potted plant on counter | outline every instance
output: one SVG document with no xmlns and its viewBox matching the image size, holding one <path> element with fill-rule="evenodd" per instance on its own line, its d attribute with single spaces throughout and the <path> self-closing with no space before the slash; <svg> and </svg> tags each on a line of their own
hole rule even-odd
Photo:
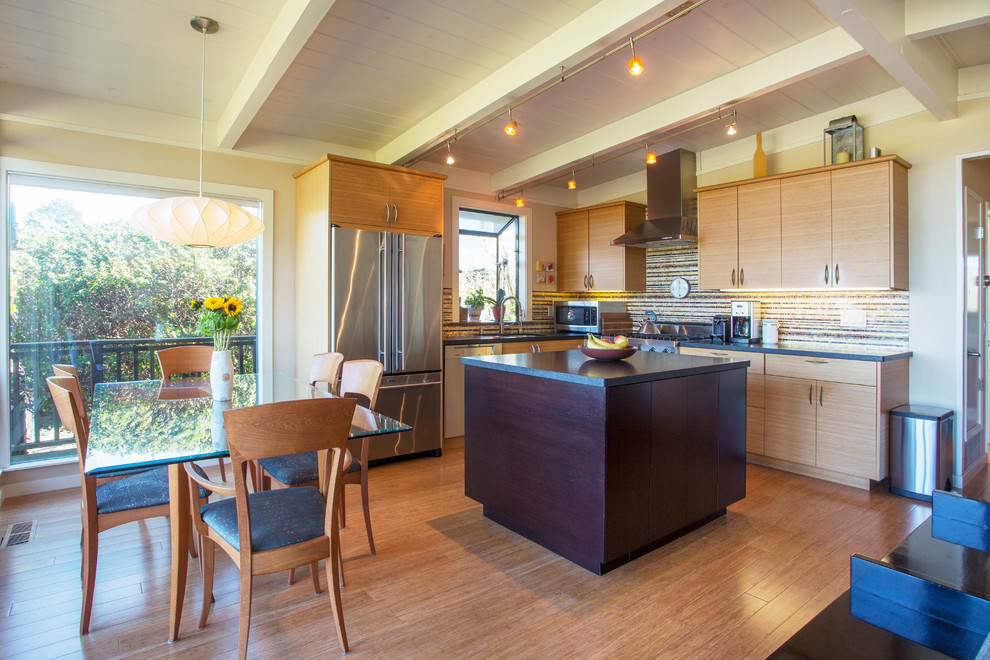
<svg viewBox="0 0 990 660">
<path fill-rule="evenodd" d="M 479 321 L 486 304 L 494 302 L 490 297 L 484 295 L 481 289 L 479 288 L 469 292 L 464 301 L 465 304 L 468 308 L 468 322 L 475 322 Z"/>
</svg>

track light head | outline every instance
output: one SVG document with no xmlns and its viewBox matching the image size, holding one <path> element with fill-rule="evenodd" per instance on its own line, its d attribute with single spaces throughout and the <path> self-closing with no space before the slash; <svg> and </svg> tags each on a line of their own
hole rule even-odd
<svg viewBox="0 0 990 660">
<path fill-rule="evenodd" d="M 657 161 L 657 154 L 653 151 L 648 151 L 646 158 L 646 164 L 655 164 Z"/>
<path fill-rule="evenodd" d="M 727 135 L 734 135 L 738 132 L 737 131 L 735 127 L 735 123 L 734 123 L 727 125 Z"/>
<path fill-rule="evenodd" d="M 452 155 L 451 149 L 449 141 L 448 140 L 447 145 L 448 155 L 446 159 L 446 163 L 449 165 L 453 165 L 455 163 L 455 159 Z"/>
<path fill-rule="evenodd" d="M 572 175 L 570 179 L 569 179 L 567 183 L 568 189 L 576 189 L 577 185 L 575 175 L 575 173 L 572 169 Z"/>
<path fill-rule="evenodd" d="M 640 75 L 644 70 L 644 65 L 642 60 L 635 55 L 634 40 L 630 37 L 630 45 L 632 57 L 629 61 L 628 66 L 630 74 L 636 76 Z"/>
<path fill-rule="evenodd" d="M 515 135 L 518 131 L 518 124 L 512 119 L 511 110 L 511 105 L 508 109 L 508 121 L 504 128 L 505 133 L 511 136 Z"/>
<path fill-rule="evenodd" d="M 525 203 L 523 197 L 519 197 L 515 199 L 515 203 L 517 207 L 524 207 Z"/>
</svg>

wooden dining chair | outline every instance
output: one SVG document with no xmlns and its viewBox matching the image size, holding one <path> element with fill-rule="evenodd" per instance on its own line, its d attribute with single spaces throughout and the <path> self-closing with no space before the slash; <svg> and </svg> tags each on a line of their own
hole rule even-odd
<svg viewBox="0 0 990 660">
<path fill-rule="evenodd" d="M 106 478 L 99 478 L 85 474 L 85 463 L 89 434 L 88 423 L 84 420 L 81 396 L 75 393 L 81 391 L 77 379 L 69 376 L 47 378 L 48 387 L 62 424 L 74 436 L 82 485 L 82 581 L 83 597 L 80 626 L 80 634 L 88 634 L 91 618 L 97 563 L 99 533 L 125 523 L 169 514 L 168 467 L 163 467 L 131 473 L 121 472 Z M 196 501 L 205 502 L 208 493 L 198 488 Z"/>
<path fill-rule="evenodd" d="M 213 585 L 215 546 L 224 550 L 239 568 L 241 596 L 238 658 L 246 658 L 251 613 L 253 576 L 310 565 L 315 592 L 320 593 L 318 562 L 324 559 L 338 641 L 343 652 L 348 652 L 340 595 L 339 534 L 337 515 L 344 454 L 355 407 L 353 399 L 318 398 L 259 405 L 223 411 L 233 472 L 233 486 L 210 481 L 189 469 L 190 489 L 198 484 L 219 494 L 234 497 L 207 504 L 194 513 L 194 525 L 202 537 L 203 597 L 199 628 L 206 627 Z M 249 493 L 247 485 L 248 464 L 287 453 L 315 452 L 318 456 L 318 486 L 278 489 Z"/>
<path fill-rule="evenodd" d="M 360 404 L 372 410 L 375 408 L 384 368 L 381 362 L 374 360 L 352 360 L 343 362 L 341 373 L 340 392 L 342 397 L 350 397 L 357 398 Z M 351 484 L 360 485 L 363 511 L 371 556 L 376 554 L 370 518 L 370 508 L 368 486 L 369 437 L 364 437 L 361 443 L 360 459 L 355 459 L 348 450 L 345 462 L 343 481 L 344 485 Z M 344 489 L 342 489 L 341 500 L 340 522 L 342 527 L 346 526 Z"/>
<path fill-rule="evenodd" d="M 309 381 L 312 386 L 317 386 L 318 383 L 327 383 L 329 392 L 333 394 L 338 394 L 338 390 L 341 368 L 344 358 L 343 354 L 336 352 L 328 352 L 313 355 L 311 362 Z"/>
<path fill-rule="evenodd" d="M 203 346 L 193 345 L 169 348 L 156 351 L 156 356 L 163 381 L 167 381 L 174 376 L 198 374 L 209 374 L 211 367 L 211 361 L 214 350 L 212 346 Z M 221 479 L 226 481 L 225 459 L 218 458 Z"/>
</svg>

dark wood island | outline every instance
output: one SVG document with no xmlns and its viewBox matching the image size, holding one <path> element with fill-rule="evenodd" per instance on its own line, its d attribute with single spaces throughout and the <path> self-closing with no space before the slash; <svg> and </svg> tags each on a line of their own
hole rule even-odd
<svg viewBox="0 0 990 660">
<path fill-rule="evenodd" d="M 728 506 L 745 497 L 746 362 L 640 351 L 624 361 L 590 360 L 577 350 L 465 358 L 465 495 L 483 504 L 484 516 L 600 575 L 724 514 Z"/>
</svg>

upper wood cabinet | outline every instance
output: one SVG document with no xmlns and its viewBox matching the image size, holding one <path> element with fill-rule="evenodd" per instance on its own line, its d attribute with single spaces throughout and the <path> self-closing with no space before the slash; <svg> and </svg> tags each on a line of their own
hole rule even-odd
<svg viewBox="0 0 990 660">
<path fill-rule="evenodd" d="M 896 156 L 878 158 L 699 189 L 699 284 L 702 289 L 847 288 L 908 288 L 908 251 L 907 170 L 911 165 Z"/>
<path fill-rule="evenodd" d="M 443 219 L 443 182 L 447 176 L 335 156 L 327 156 L 296 174 L 297 198 L 297 216 L 301 213 L 317 213 L 325 216 L 331 224 L 361 229 L 433 235 L 442 233 Z"/>
<path fill-rule="evenodd" d="M 608 290 L 626 290 L 641 291 L 646 289 L 645 249 L 610 245 L 610 241 L 645 221 L 645 206 L 629 202 L 618 202 L 557 213 L 557 269 L 558 291 Z"/>
</svg>

